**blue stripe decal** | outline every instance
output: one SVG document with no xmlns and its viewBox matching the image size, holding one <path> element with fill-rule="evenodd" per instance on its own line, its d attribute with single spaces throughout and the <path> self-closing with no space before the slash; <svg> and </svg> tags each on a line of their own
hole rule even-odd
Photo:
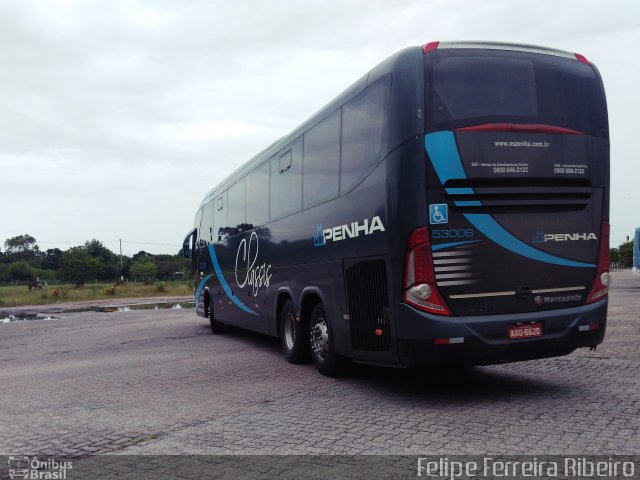
<svg viewBox="0 0 640 480">
<path fill-rule="evenodd" d="M 452 131 L 442 131 L 425 135 L 425 147 L 442 185 L 448 180 L 453 179 L 467 179 L 456 145 L 454 135 Z"/>
<path fill-rule="evenodd" d="M 195 301 L 197 307 L 197 304 L 203 289 L 206 283 L 213 275 L 214 274 L 210 274 L 206 276 L 200 281 L 200 282 L 196 290 L 195 295 Z"/>
<path fill-rule="evenodd" d="M 237 296 L 234 295 L 229 285 L 223 275 L 219 262 L 215 253 L 213 245 L 209 243 L 208 248 L 215 272 L 222 287 L 224 291 L 230 300 L 238 307 L 242 310 L 253 315 L 260 316 L 259 314 L 253 311 L 248 307 L 238 300 Z"/>
<path fill-rule="evenodd" d="M 571 267 L 588 268 L 593 268 L 597 265 L 570 260 L 555 256 L 534 248 L 515 237 L 505 229 L 489 214 L 463 214 L 468 221 L 485 236 L 502 247 L 521 256 L 545 263 Z M 449 179 L 466 179 L 467 177 L 462 164 L 452 131 L 443 131 L 425 135 L 425 147 L 431 161 L 442 185 Z M 480 201 L 457 201 L 456 206 L 481 206 Z M 446 189 L 448 193 L 462 193 L 459 188 Z M 465 190 L 465 193 L 474 193 L 472 188 L 470 192 Z"/>
<path fill-rule="evenodd" d="M 432 245 L 432 251 L 435 251 L 450 247 L 458 246 L 467 244 L 480 242 L 480 240 L 473 240 L 469 241 L 465 241 L 446 243 L 444 244 Z"/>
<path fill-rule="evenodd" d="M 446 188 L 447 193 L 452 194 L 473 194 L 475 193 L 473 189 L 468 187 L 454 187 L 450 188 Z"/>
</svg>

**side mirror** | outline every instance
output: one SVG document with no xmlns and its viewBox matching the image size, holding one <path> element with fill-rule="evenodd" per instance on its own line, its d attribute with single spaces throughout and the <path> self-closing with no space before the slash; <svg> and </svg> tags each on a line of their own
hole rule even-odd
<svg viewBox="0 0 640 480">
<path fill-rule="evenodd" d="M 195 241 L 197 230 L 195 227 L 194 229 L 190 231 L 184 239 L 182 249 L 183 258 L 191 258 L 192 256 L 193 247 L 195 243 Z"/>
</svg>

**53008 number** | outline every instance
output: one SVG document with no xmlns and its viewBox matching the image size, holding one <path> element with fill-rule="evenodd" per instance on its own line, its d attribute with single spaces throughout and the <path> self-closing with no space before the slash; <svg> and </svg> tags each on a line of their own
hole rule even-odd
<svg viewBox="0 0 640 480">
<path fill-rule="evenodd" d="M 459 238 L 467 238 L 474 237 L 474 229 L 442 229 L 438 230 L 432 230 L 432 238 L 436 239 Z"/>
</svg>

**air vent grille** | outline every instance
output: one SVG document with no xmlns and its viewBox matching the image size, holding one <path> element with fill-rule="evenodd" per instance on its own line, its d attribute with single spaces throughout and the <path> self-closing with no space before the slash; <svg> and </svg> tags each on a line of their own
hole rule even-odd
<svg viewBox="0 0 640 480">
<path fill-rule="evenodd" d="M 386 270 L 386 265 L 384 259 L 377 259 L 360 262 L 346 269 L 346 279 L 352 349 L 363 351 L 388 351 L 391 346 L 391 338 Z"/>
</svg>

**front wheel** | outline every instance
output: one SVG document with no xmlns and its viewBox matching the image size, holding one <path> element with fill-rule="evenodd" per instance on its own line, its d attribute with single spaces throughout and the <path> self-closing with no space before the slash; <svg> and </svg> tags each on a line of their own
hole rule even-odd
<svg viewBox="0 0 640 480">
<path fill-rule="evenodd" d="M 215 321 L 214 310 L 210 302 L 209 302 L 206 308 L 208 309 L 208 315 L 210 323 L 211 330 L 213 334 L 218 334 L 223 333 L 226 329 L 225 324 L 216 320 Z"/>
<path fill-rule="evenodd" d="M 317 369 L 321 374 L 332 377 L 337 375 L 341 372 L 343 365 L 343 360 L 335 351 L 332 331 L 328 322 L 326 313 L 322 305 L 318 304 L 314 308 L 311 315 L 309 332 L 311 355 L 314 363 Z"/>
</svg>

